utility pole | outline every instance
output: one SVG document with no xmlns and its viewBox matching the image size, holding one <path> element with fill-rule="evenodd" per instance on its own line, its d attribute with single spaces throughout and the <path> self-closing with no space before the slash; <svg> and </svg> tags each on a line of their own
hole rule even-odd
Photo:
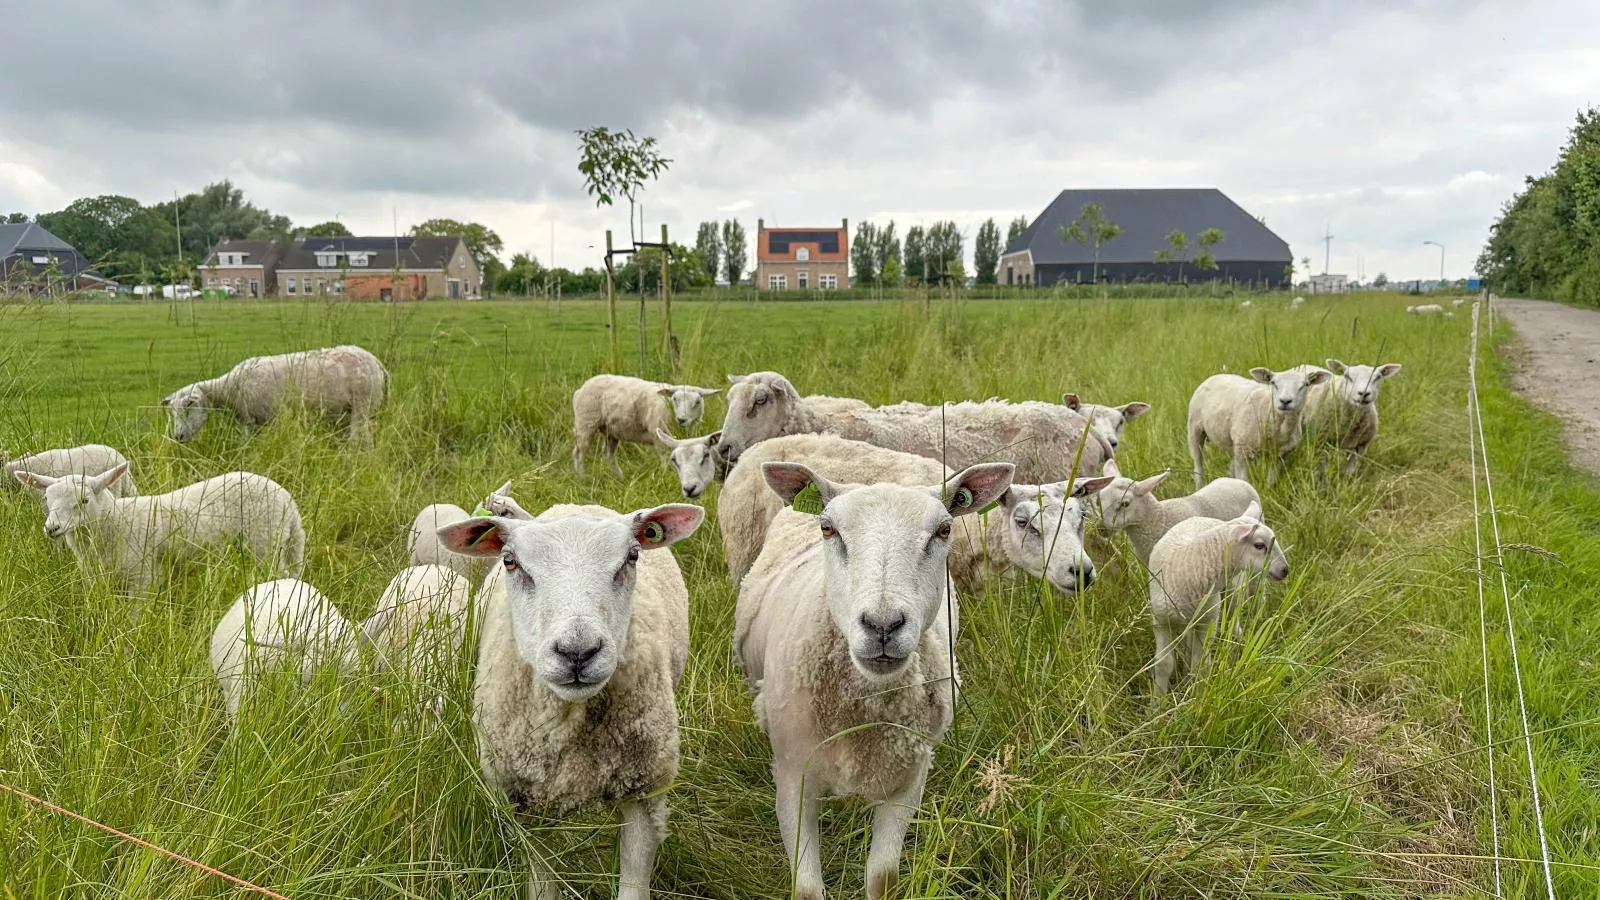
<svg viewBox="0 0 1600 900">
<path fill-rule="evenodd" d="M 1331 233 L 1331 222 L 1329 222 L 1329 229 L 1325 229 L 1325 235 L 1324 239 L 1325 245 L 1325 256 L 1324 275 L 1329 274 L 1329 263 L 1331 256 L 1331 242 L 1334 236 Z"/>
</svg>

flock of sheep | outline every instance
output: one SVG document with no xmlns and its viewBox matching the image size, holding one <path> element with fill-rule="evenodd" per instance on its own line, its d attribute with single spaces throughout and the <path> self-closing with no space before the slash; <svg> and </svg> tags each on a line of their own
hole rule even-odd
<svg viewBox="0 0 1600 900">
<path fill-rule="evenodd" d="M 724 424 L 712 434 L 677 440 L 670 428 L 693 429 L 718 390 L 598 374 L 574 392 L 574 465 L 581 473 L 587 448 L 599 437 L 614 468 L 620 441 L 660 447 L 690 500 L 722 481 L 715 505 L 729 572 L 738 587 L 733 650 L 753 696 L 756 721 L 770 739 L 778 821 L 800 898 L 823 898 L 816 806 L 822 797 L 856 795 L 875 805 L 866 894 L 880 899 L 895 885 L 909 820 L 919 807 L 934 748 L 951 723 L 961 679 L 955 654 L 960 600 L 1007 573 L 1044 581 L 1067 595 L 1091 588 L 1097 570 L 1084 545 L 1086 525 L 1124 534 L 1148 571 L 1155 694 L 1169 691 L 1180 641 L 1190 675 L 1203 668 L 1205 634 L 1229 605 L 1290 574 L 1283 549 L 1247 476 L 1251 459 L 1267 460 L 1272 483 L 1304 440 L 1329 447 L 1353 474 L 1378 431 L 1378 388 L 1400 365 L 1348 365 L 1331 358 L 1322 365 L 1211 376 L 1194 390 L 1187 425 L 1196 491 L 1158 500 L 1167 471 L 1134 480 L 1115 461 L 1125 427 L 1149 405 L 990 400 L 874 407 L 857 399 L 803 394 L 777 371 L 729 376 Z M 159 565 L 237 541 L 278 577 L 242 593 L 216 625 L 210 656 L 229 716 L 248 715 L 249 687 L 264 667 L 355 667 L 366 657 L 429 686 L 436 715 L 441 676 L 455 667 L 472 621 L 479 630 L 472 717 L 482 772 L 520 806 L 558 816 L 599 802 L 619 805 L 621 898 L 646 898 L 680 756 L 675 694 L 689 656 L 688 587 L 669 547 L 695 533 L 706 515 L 701 506 L 674 502 L 624 513 L 594 505 L 558 505 L 531 515 L 501 486 L 470 511 L 446 502 L 421 509 L 407 533 L 411 564 L 394 576 L 369 618 L 355 625 L 298 574 L 306 540 L 294 498 L 281 486 L 257 473 L 231 472 L 161 495 L 136 494 L 128 460 L 109 446 L 83 445 L 0 462 L 43 500 L 47 536 L 66 542 L 82 571 L 114 575 L 136 592 L 149 588 Z M 211 409 L 232 409 L 244 423 L 264 423 L 292 403 L 349 421 L 356 439 L 367 440 L 391 381 L 381 362 L 356 346 L 247 359 L 222 376 L 181 388 L 166 398 L 174 438 L 192 440 Z M 1204 479 L 1206 444 L 1230 454 L 1230 477 Z M 551 876 L 534 872 L 531 896 L 555 897 Z"/>
</svg>

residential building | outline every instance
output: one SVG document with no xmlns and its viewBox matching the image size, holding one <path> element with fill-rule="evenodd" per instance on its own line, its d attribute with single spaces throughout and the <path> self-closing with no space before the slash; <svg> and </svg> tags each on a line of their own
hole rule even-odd
<svg viewBox="0 0 1600 900">
<path fill-rule="evenodd" d="M 224 238 L 212 251 L 203 263 L 200 274 L 202 288 L 209 290 L 223 290 L 234 296 L 256 298 L 272 295 L 276 287 L 277 265 L 288 248 L 288 241 L 258 240 L 233 240 Z"/>
<path fill-rule="evenodd" d="M 1323 273 L 1319 275 L 1313 275 L 1308 278 L 1308 285 L 1311 292 L 1320 294 L 1331 293 L 1341 293 L 1348 292 L 1351 288 L 1347 275 Z"/>
<path fill-rule="evenodd" d="M 1090 282 L 1096 279 L 1114 282 L 1157 282 L 1226 280 L 1275 286 L 1288 284 L 1292 256 L 1287 243 L 1219 190 L 1213 188 L 1179 189 L 1103 189 L 1065 190 L 1001 253 L 997 280 L 1003 284 L 1047 286 L 1064 283 Z M 1085 204 L 1099 204 L 1105 219 L 1121 227 L 1118 236 L 1100 245 L 1097 265 L 1095 247 L 1060 237 L 1060 230 L 1081 219 Z M 1217 268 L 1202 270 L 1193 264 L 1199 234 L 1211 228 L 1222 230 L 1225 239 L 1210 249 Z M 1158 255 L 1170 250 L 1168 235 L 1175 230 L 1185 233 L 1189 246 L 1184 260 L 1165 261 Z"/>
<path fill-rule="evenodd" d="M 438 297 L 475 299 L 481 296 L 482 275 L 461 236 L 428 237 L 296 237 L 277 266 L 278 296 L 283 298 L 341 295 L 353 300 L 411 300 Z"/>
<path fill-rule="evenodd" d="M 36 223 L 27 222 L 14 224 L 0 224 L 0 293 L 16 293 L 20 292 L 50 294 L 78 290 L 96 290 L 116 287 L 114 283 L 93 271 L 88 260 L 81 252 Z"/>
<path fill-rule="evenodd" d="M 759 220 L 756 244 L 756 267 L 753 282 L 758 290 L 813 289 L 831 290 L 849 286 L 849 250 L 848 219 L 837 228 L 766 228 L 763 220 Z"/>
</svg>

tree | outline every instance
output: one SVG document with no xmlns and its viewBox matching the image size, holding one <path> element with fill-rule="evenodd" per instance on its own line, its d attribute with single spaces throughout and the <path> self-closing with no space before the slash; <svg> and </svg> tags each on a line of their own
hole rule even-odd
<svg viewBox="0 0 1600 900">
<path fill-rule="evenodd" d="M 957 258 L 949 261 L 945 267 L 943 276 L 947 284 L 958 288 L 966 286 L 966 273 L 961 260 Z"/>
<path fill-rule="evenodd" d="M 1389 279 L 1385 272 L 1380 271 L 1374 279 L 1372 283 L 1375 288 L 1385 288 L 1389 283 Z"/>
<path fill-rule="evenodd" d="M 724 262 L 726 278 L 730 285 L 739 285 L 748 261 L 745 229 L 739 221 L 731 219 L 724 222 L 722 228 L 722 246 L 725 257 Z"/>
<path fill-rule="evenodd" d="M 878 244 L 876 258 L 880 274 L 880 281 L 887 281 L 886 277 L 881 273 L 887 270 L 892 259 L 896 278 L 892 284 L 898 284 L 899 277 L 903 271 L 901 265 L 901 244 L 896 232 L 896 226 L 894 221 L 890 220 L 886 226 L 878 230 L 877 239 Z"/>
<path fill-rule="evenodd" d="M 994 219 L 990 217 L 980 226 L 975 239 L 975 262 L 976 284 L 996 284 L 998 265 L 1001 250 L 999 229 Z"/>
<path fill-rule="evenodd" d="M 1166 235 L 1167 247 L 1155 252 L 1155 260 L 1159 263 L 1171 264 L 1176 263 L 1178 267 L 1178 282 L 1183 282 L 1183 267 L 1188 258 L 1190 251 L 1190 246 L 1188 236 L 1180 230 L 1173 230 Z"/>
<path fill-rule="evenodd" d="M 1311 259 L 1308 254 L 1301 259 L 1302 266 L 1308 277 L 1311 273 Z"/>
<path fill-rule="evenodd" d="M 21 224 L 30 222 L 31 220 L 27 214 L 19 212 L 14 212 L 9 214 L 5 220 L 6 224 Z"/>
<path fill-rule="evenodd" d="M 954 221 L 945 220 L 934 223 L 924 235 L 924 252 L 928 269 L 933 279 L 940 283 L 948 282 L 951 277 L 950 265 L 954 262 L 961 262 L 963 255 L 963 241 L 958 227 Z"/>
<path fill-rule="evenodd" d="M 624 294 L 638 292 L 641 272 L 644 280 L 645 293 L 656 293 L 660 290 L 661 264 L 661 251 L 651 246 L 633 254 L 627 263 L 616 271 L 616 288 Z M 681 244 L 673 242 L 669 269 L 673 291 L 678 292 L 709 287 L 713 281 L 697 253 Z"/>
<path fill-rule="evenodd" d="M 885 287 L 896 287 L 900 285 L 902 278 L 899 256 L 891 256 L 885 259 L 878 281 Z"/>
<path fill-rule="evenodd" d="M 1099 204 L 1091 202 L 1082 207 L 1080 219 L 1058 229 L 1058 234 L 1063 242 L 1073 241 L 1093 249 L 1094 255 L 1094 264 L 1092 270 L 1092 280 L 1098 284 L 1098 269 L 1101 246 L 1117 237 L 1121 232 L 1120 225 L 1109 220 Z"/>
<path fill-rule="evenodd" d="M 1009 223 L 1006 240 L 1006 245 L 1009 246 L 1019 238 L 1027 227 L 1028 223 L 1025 216 L 1018 216 Z"/>
<path fill-rule="evenodd" d="M 1197 269 L 1202 270 L 1217 270 L 1219 267 L 1213 252 L 1214 248 L 1224 240 L 1225 234 L 1220 228 L 1211 227 L 1204 230 L 1196 237 L 1196 243 L 1199 249 L 1193 259 Z"/>
<path fill-rule="evenodd" d="M 647 136 L 636 137 L 631 130 L 613 132 L 603 126 L 575 131 L 580 139 L 581 156 L 578 168 L 585 179 L 586 191 L 595 198 L 597 206 L 612 206 L 617 196 L 625 197 L 629 204 L 630 238 L 634 240 L 634 212 L 638 195 L 648 181 L 653 181 L 668 168 L 672 160 L 661 156 L 656 149 L 657 139 Z"/>
<path fill-rule="evenodd" d="M 345 226 L 336 220 L 331 220 L 304 229 L 302 233 L 311 237 L 353 237 L 352 232 Z"/>
<path fill-rule="evenodd" d="M 700 223 L 697 234 L 695 249 L 704 270 L 714 276 L 721 271 L 720 262 L 722 247 L 721 235 L 718 223 L 709 221 Z"/>
<path fill-rule="evenodd" d="M 921 226 L 913 226 L 906 231 L 904 246 L 904 259 L 903 272 L 906 279 L 915 283 L 923 283 L 929 274 L 926 257 L 925 232 Z"/>
<path fill-rule="evenodd" d="M 871 222 L 863 221 L 858 224 L 857 231 L 850 249 L 851 262 L 855 273 L 857 286 L 868 286 L 877 282 L 881 268 L 882 262 L 879 256 L 881 249 L 878 230 Z"/>
<path fill-rule="evenodd" d="M 276 215 L 247 201 L 242 190 L 224 180 L 205 186 L 201 191 L 150 207 L 151 211 L 165 223 L 181 231 L 183 251 L 190 262 L 198 262 L 206 257 L 214 245 L 224 239 L 254 239 L 269 240 L 287 236 L 291 229 L 291 222 L 286 216 Z"/>
<path fill-rule="evenodd" d="M 529 296 L 544 289 L 547 270 L 543 269 L 532 255 L 527 253 L 518 253 L 513 255 L 510 265 L 499 273 L 493 286 L 495 290 L 510 295 Z"/>
<path fill-rule="evenodd" d="M 114 195 L 78 199 L 60 212 L 41 214 L 39 224 L 79 250 L 92 265 L 108 276 L 121 277 L 148 270 L 176 256 L 176 239 L 172 225 L 133 198 Z"/>
</svg>

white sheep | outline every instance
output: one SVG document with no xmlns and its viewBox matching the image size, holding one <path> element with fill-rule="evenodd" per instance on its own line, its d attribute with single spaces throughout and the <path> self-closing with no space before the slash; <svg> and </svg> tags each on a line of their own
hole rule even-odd
<svg viewBox="0 0 1600 900">
<path fill-rule="evenodd" d="M 1245 480 L 1251 459 L 1267 453 L 1273 457 L 1268 484 L 1275 483 L 1289 455 L 1298 447 L 1303 435 L 1302 411 L 1309 388 L 1328 380 L 1330 373 L 1320 368 L 1301 365 L 1279 373 L 1261 366 L 1250 370 L 1250 378 L 1229 374 L 1212 375 L 1197 387 L 1189 403 L 1187 426 L 1188 443 L 1193 463 L 1196 489 L 1204 484 L 1204 445 L 1209 441 L 1231 455 L 1230 476 Z"/>
<path fill-rule="evenodd" d="M 1318 440 L 1329 443 L 1348 454 L 1343 469 L 1345 476 L 1353 475 L 1357 470 L 1368 448 L 1377 435 L 1379 423 L 1377 401 L 1382 381 L 1397 374 L 1402 368 L 1400 364 L 1392 363 L 1379 366 L 1360 365 L 1348 366 L 1338 359 L 1326 359 L 1327 367 L 1336 377 L 1312 388 L 1307 397 L 1304 417 L 1307 431 Z"/>
<path fill-rule="evenodd" d="M 1096 472 L 1114 454 L 1087 417 L 1060 404 L 1031 401 L 1015 403 L 999 400 L 952 403 L 936 406 L 907 402 L 877 408 L 839 405 L 820 413 L 810 397 L 802 399 L 790 382 L 779 373 L 767 372 L 742 376 L 729 391 L 719 450 L 734 463 L 742 452 L 763 440 L 789 434 L 828 433 L 942 461 L 953 468 L 999 458 L 1015 463 L 1018 478 L 1033 484 L 1071 479 L 1077 472 Z"/>
<path fill-rule="evenodd" d="M 703 495 L 712 482 L 725 475 L 727 464 L 717 449 L 721 436 L 720 430 L 704 436 L 678 440 L 663 430 L 657 430 L 657 440 L 670 451 L 669 461 L 678 476 L 682 493 L 691 500 Z"/>
<path fill-rule="evenodd" d="M 956 521 L 948 558 L 950 571 L 958 590 L 965 594 L 981 593 L 986 578 L 1020 572 L 1070 594 L 1093 585 L 1097 570 L 1083 546 L 1087 498 L 1113 482 L 1109 476 L 1041 485 L 1012 484 L 990 515 Z M 782 508 L 782 501 L 768 486 L 761 468 L 766 461 L 798 463 L 837 483 L 892 483 L 918 485 L 942 482 L 954 473 L 935 460 L 824 434 L 802 434 L 766 440 L 749 449 L 731 471 L 717 501 L 717 517 L 731 578 L 736 584 L 745 576 L 764 544 L 767 529 Z"/>
<path fill-rule="evenodd" d="M 255 585 L 239 596 L 214 629 L 210 643 L 210 660 L 230 718 L 236 718 L 243 697 L 262 671 L 294 662 L 304 681 L 309 681 L 319 666 L 334 665 L 348 671 L 358 660 L 358 632 L 333 604 L 312 585 L 295 579 L 281 579 Z"/>
<path fill-rule="evenodd" d="M 1451 303 L 1452 307 L 1458 308 L 1470 302 L 1465 298 L 1456 298 Z"/>
<path fill-rule="evenodd" d="M 1138 560 L 1148 568 L 1154 545 L 1175 525 L 1190 518 L 1207 517 L 1228 520 L 1244 514 L 1261 520 L 1261 501 L 1258 492 L 1247 481 L 1226 477 L 1214 479 L 1190 495 L 1159 500 L 1153 492 L 1171 475 L 1168 470 L 1138 481 L 1124 477 L 1114 461 L 1107 463 L 1104 472 L 1115 479 L 1096 496 L 1101 527 L 1109 531 L 1120 531 L 1126 533 Z"/>
<path fill-rule="evenodd" d="M 164 555 L 180 561 L 196 557 L 206 550 L 238 540 L 271 572 L 281 576 L 297 574 L 303 557 L 305 537 L 298 508 L 289 492 L 269 478 L 249 472 L 230 472 L 163 494 L 117 498 L 110 489 L 129 470 L 126 463 L 94 476 L 70 475 L 57 478 L 26 472 L 15 473 L 16 479 L 45 492 L 46 516 L 45 533 L 52 538 L 64 537 L 84 575 L 103 570 L 139 593 L 149 588 L 158 558 Z"/>
<path fill-rule="evenodd" d="M 482 560 L 449 552 L 439 541 L 437 534 L 439 528 L 470 518 L 473 514 L 452 503 L 436 503 L 423 508 L 416 516 L 407 531 L 407 549 L 409 564 L 413 566 L 433 564 L 442 565 L 474 581 L 478 581 L 485 567 Z M 506 515 L 510 499 L 508 494 L 512 481 L 507 481 L 482 501 L 482 506 L 494 515 Z"/>
<path fill-rule="evenodd" d="M 245 425 L 264 425 L 285 409 L 297 405 L 324 417 L 348 420 L 352 437 L 364 442 L 371 441 L 373 418 L 389 391 L 390 374 L 376 356 L 359 346 L 344 345 L 244 359 L 223 375 L 179 388 L 161 401 L 170 411 L 173 439 L 185 443 L 193 439 L 205 423 L 210 409 L 231 409 Z"/>
<path fill-rule="evenodd" d="M 1291 308 L 1297 308 L 1303 306 L 1307 300 L 1302 296 L 1295 296 L 1291 302 Z"/>
<path fill-rule="evenodd" d="M 1253 306 L 1253 301 L 1249 299 L 1246 299 L 1239 304 L 1240 308 L 1249 308 Z"/>
<path fill-rule="evenodd" d="M 1119 448 L 1125 426 L 1130 421 L 1146 414 L 1151 408 L 1148 403 L 1137 401 L 1114 406 L 1084 403 L 1076 393 L 1068 392 L 1063 394 L 1063 405 L 1083 415 L 1088 416 L 1094 427 L 1109 446 L 1113 454 Z"/>
<path fill-rule="evenodd" d="M 949 481 L 926 486 L 835 484 L 797 463 L 767 462 L 762 467 L 766 482 L 788 503 L 807 486 L 815 485 L 823 504 L 820 516 L 784 509 L 772 523 L 764 548 L 741 586 L 736 607 L 734 651 L 753 694 L 756 721 L 771 740 L 778 823 L 794 876 L 795 898 L 821 900 L 825 895 L 818 844 L 818 802 L 821 797 L 858 796 L 875 805 L 871 845 L 866 868 L 867 898 L 878 900 L 894 889 L 908 823 L 920 806 L 934 746 L 951 724 L 959 677 L 951 661 L 959 620 L 953 585 L 945 569 L 955 518 L 976 512 L 1006 492 L 1014 467 L 1004 462 L 973 466 Z"/>
<path fill-rule="evenodd" d="M 395 575 L 384 589 L 373 611 L 362 625 L 362 631 L 377 652 L 377 669 L 392 668 L 405 673 L 414 684 L 431 688 L 436 692 L 432 701 L 434 714 L 442 713 L 442 694 L 438 694 L 444 678 L 454 669 L 464 642 L 469 608 L 470 587 L 468 577 L 441 564 L 410 565 Z"/>
<path fill-rule="evenodd" d="M 522 808 L 558 816 L 604 801 L 620 804 L 620 900 L 647 900 L 655 854 L 666 833 L 667 801 L 661 792 L 677 777 L 680 747 L 675 695 L 689 653 L 688 590 L 671 552 L 658 552 L 693 533 L 705 516 L 701 507 L 671 504 L 624 514 L 598 506 L 557 505 L 531 520 L 481 516 L 441 528 L 440 538 L 453 553 L 498 558 L 483 592 L 473 720 L 483 774 Z M 548 874 L 535 871 L 530 880 L 530 897 L 554 897 Z"/>
<path fill-rule="evenodd" d="M 28 472 L 57 478 L 69 475 L 94 475 L 127 463 L 126 457 L 114 448 L 101 444 L 88 444 L 74 447 L 50 449 L 13 459 L 0 450 L 0 471 L 13 478 L 17 472 Z M 133 477 L 129 474 L 117 480 L 112 487 L 113 496 L 128 497 L 137 495 Z M 42 489 L 32 488 L 42 501 Z"/>
<path fill-rule="evenodd" d="M 623 441 L 660 446 L 657 431 L 667 432 L 674 418 L 682 428 L 692 428 L 704 415 L 704 398 L 717 394 L 721 390 L 684 385 L 665 384 L 621 375 L 599 374 L 585 381 L 573 394 L 574 439 L 573 462 L 575 471 L 582 474 L 587 451 L 597 435 L 604 439 L 603 450 L 619 473 L 620 469 L 615 456 L 618 444 Z"/>
<path fill-rule="evenodd" d="M 1406 313 L 1417 315 L 1432 315 L 1444 313 L 1443 307 L 1437 304 L 1425 304 L 1417 305 L 1407 306 Z"/>
<path fill-rule="evenodd" d="M 1224 603 L 1231 603 L 1234 597 L 1253 588 L 1262 573 L 1280 583 L 1288 577 L 1289 566 L 1272 529 L 1257 519 L 1243 516 L 1226 521 L 1210 517 L 1192 517 L 1177 524 L 1158 541 L 1150 556 L 1149 601 L 1155 644 L 1153 678 L 1156 695 L 1168 693 L 1175 665 L 1174 642 L 1180 636 L 1186 640 L 1188 669 L 1192 677 L 1203 665 L 1205 632 L 1218 621 Z"/>
</svg>

